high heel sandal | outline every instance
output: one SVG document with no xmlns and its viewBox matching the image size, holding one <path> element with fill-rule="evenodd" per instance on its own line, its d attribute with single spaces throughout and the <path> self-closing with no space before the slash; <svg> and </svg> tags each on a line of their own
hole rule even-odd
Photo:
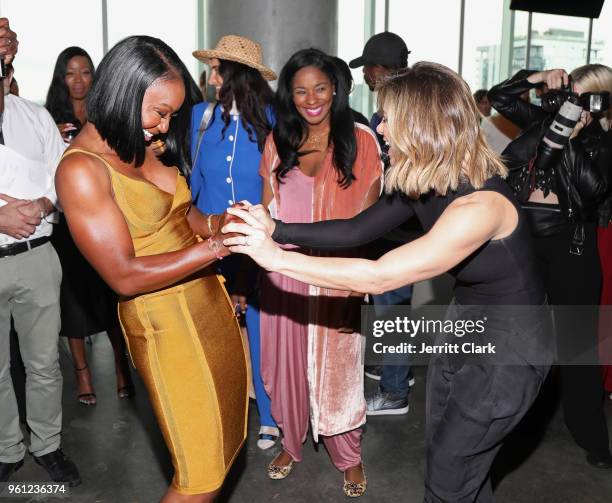
<svg viewBox="0 0 612 503">
<path fill-rule="evenodd" d="M 117 388 L 117 394 L 119 398 L 130 398 L 134 396 L 135 394 L 135 388 L 133 384 L 128 385 Z"/>
<path fill-rule="evenodd" d="M 344 494 L 348 497 L 354 498 L 363 496 L 365 494 L 367 487 L 367 480 L 363 463 L 360 463 L 364 479 L 364 481 L 359 483 L 346 480 L 346 472 L 344 472 L 344 477 L 343 490 Z"/>
<path fill-rule="evenodd" d="M 292 459 L 289 464 L 284 466 L 280 466 L 273 463 L 282 453 L 282 452 L 269 464 L 267 469 L 269 478 L 275 480 L 280 480 L 285 478 L 289 475 L 292 470 L 294 463 Z"/>
<path fill-rule="evenodd" d="M 77 394 L 77 398 L 79 403 L 89 406 L 96 405 L 97 401 L 96 398 L 96 394 L 93 392 L 89 392 L 85 393 Z M 78 372 L 83 371 L 88 369 L 87 363 L 84 367 L 80 368 L 74 367 L 75 372 L 78 380 Z"/>
</svg>

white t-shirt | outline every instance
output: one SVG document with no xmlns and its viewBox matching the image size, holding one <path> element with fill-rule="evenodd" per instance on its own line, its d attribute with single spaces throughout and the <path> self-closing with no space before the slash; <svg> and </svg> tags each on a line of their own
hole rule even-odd
<svg viewBox="0 0 612 503">
<path fill-rule="evenodd" d="M 5 107 L 2 123 L 2 129 L 5 145 L 0 145 L 0 192 L 15 198 L 31 200 L 46 196 L 52 204 L 57 205 L 57 197 L 55 192 L 54 177 L 60 159 L 66 147 L 57 127 L 48 111 L 44 107 L 10 94 L 5 96 Z M 52 226 L 48 216 L 27 240 L 52 235 Z M 0 233 L 0 245 L 21 241 L 5 234 Z M 0 200 L 0 207 L 6 203 Z"/>
</svg>

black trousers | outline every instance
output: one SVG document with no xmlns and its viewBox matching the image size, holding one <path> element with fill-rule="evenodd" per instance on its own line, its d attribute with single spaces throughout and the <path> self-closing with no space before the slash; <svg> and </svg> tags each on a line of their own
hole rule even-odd
<svg viewBox="0 0 612 503">
<path fill-rule="evenodd" d="M 549 303 L 559 308 L 553 310 L 559 355 L 563 359 L 570 359 L 572 355 L 590 351 L 596 356 L 597 338 L 597 309 L 600 299 L 602 276 L 598 252 L 595 224 L 585 224 L 585 240 L 581 255 L 570 254 L 569 249 L 575 226 L 569 225 L 561 233 L 544 237 L 534 237 L 535 249 L 539 267 L 542 272 Z M 609 454 L 609 436 L 603 407 L 604 391 L 600 367 L 594 363 L 589 365 L 560 365 L 561 400 L 566 424 L 576 443 L 588 452 L 600 455 Z M 591 316 L 576 316 L 561 306 L 593 306 Z"/>
<path fill-rule="evenodd" d="M 534 341 L 546 330 L 551 330 L 549 317 L 538 326 L 526 324 L 519 329 L 509 323 L 495 334 L 488 334 L 504 349 L 499 361 L 474 358 L 459 358 L 455 355 L 435 355 L 429 365 L 427 379 L 427 467 L 424 502 L 429 503 L 486 503 L 494 501 L 489 474 L 491 466 L 505 438 L 517 425 L 532 405 L 548 372 L 553 350 L 541 349 L 548 354 L 533 355 L 536 345 L 529 345 L 525 341 Z M 532 348 L 526 352 L 522 350 L 526 345 Z M 540 363 L 534 362 L 535 355 Z"/>
<path fill-rule="evenodd" d="M 486 503 L 493 501 L 489 472 L 494 459 L 502 445 L 503 440 L 516 426 L 531 406 L 539 391 L 542 379 L 531 366 L 487 366 L 465 365 L 457 370 L 448 365 L 429 365 L 427 386 L 428 405 L 427 410 L 427 469 L 424 501 L 428 503 Z"/>
</svg>

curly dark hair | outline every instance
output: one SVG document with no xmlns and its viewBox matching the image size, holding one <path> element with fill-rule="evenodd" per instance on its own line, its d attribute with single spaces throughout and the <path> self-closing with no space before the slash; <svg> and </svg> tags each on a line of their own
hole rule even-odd
<svg viewBox="0 0 612 503">
<path fill-rule="evenodd" d="M 216 106 L 222 106 L 223 110 L 221 116 L 224 122 L 224 126 L 222 130 L 222 137 L 225 138 L 225 132 L 230 122 L 230 112 L 235 98 L 237 108 L 240 114 L 242 124 L 248 134 L 249 140 L 258 144 L 259 151 L 262 152 L 267 135 L 273 130 L 268 113 L 272 109 L 274 101 L 274 94 L 269 85 L 258 70 L 240 63 L 221 59 L 218 72 L 224 81 L 219 92 L 219 99 Z M 213 118 L 209 126 L 214 122 L 214 113 Z"/>
<path fill-rule="evenodd" d="M 95 69 L 90 56 L 85 50 L 79 47 L 73 46 L 65 49 L 59 54 L 54 68 L 52 80 L 46 97 L 45 107 L 50 113 L 56 123 L 71 123 L 79 127 L 83 126 L 76 117 L 70 96 L 68 87 L 65 82 L 68 63 L 73 57 L 82 56 L 88 60 L 92 76 L 94 78 Z"/>
<path fill-rule="evenodd" d="M 357 154 L 357 144 L 355 135 L 354 116 L 349 104 L 349 84 L 332 57 L 317 49 L 312 48 L 298 51 L 290 58 L 281 71 L 277 90 L 276 101 L 277 118 L 273 133 L 275 145 L 281 162 L 276 171 L 276 175 L 279 183 L 290 170 L 299 165 L 299 157 L 306 154 L 298 152 L 305 140 L 307 123 L 298 112 L 293 101 L 292 83 L 295 75 L 300 69 L 311 66 L 320 70 L 329 78 L 335 89 L 331 110 L 330 129 L 330 140 L 334 145 L 333 164 L 338 173 L 338 183 L 343 187 L 348 187 L 355 178 L 351 170 Z"/>
</svg>

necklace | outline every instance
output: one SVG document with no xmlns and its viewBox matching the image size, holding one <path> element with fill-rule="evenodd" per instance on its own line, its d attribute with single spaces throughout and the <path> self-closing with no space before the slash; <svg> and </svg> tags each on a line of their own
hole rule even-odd
<svg viewBox="0 0 612 503">
<path fill-rule="evenodd" d="M 309 150 L 322 150 L 329 145 L 329 129 L 317 134 L 309 134 L 307 138 L 302 147 Z"/>
</svg>

